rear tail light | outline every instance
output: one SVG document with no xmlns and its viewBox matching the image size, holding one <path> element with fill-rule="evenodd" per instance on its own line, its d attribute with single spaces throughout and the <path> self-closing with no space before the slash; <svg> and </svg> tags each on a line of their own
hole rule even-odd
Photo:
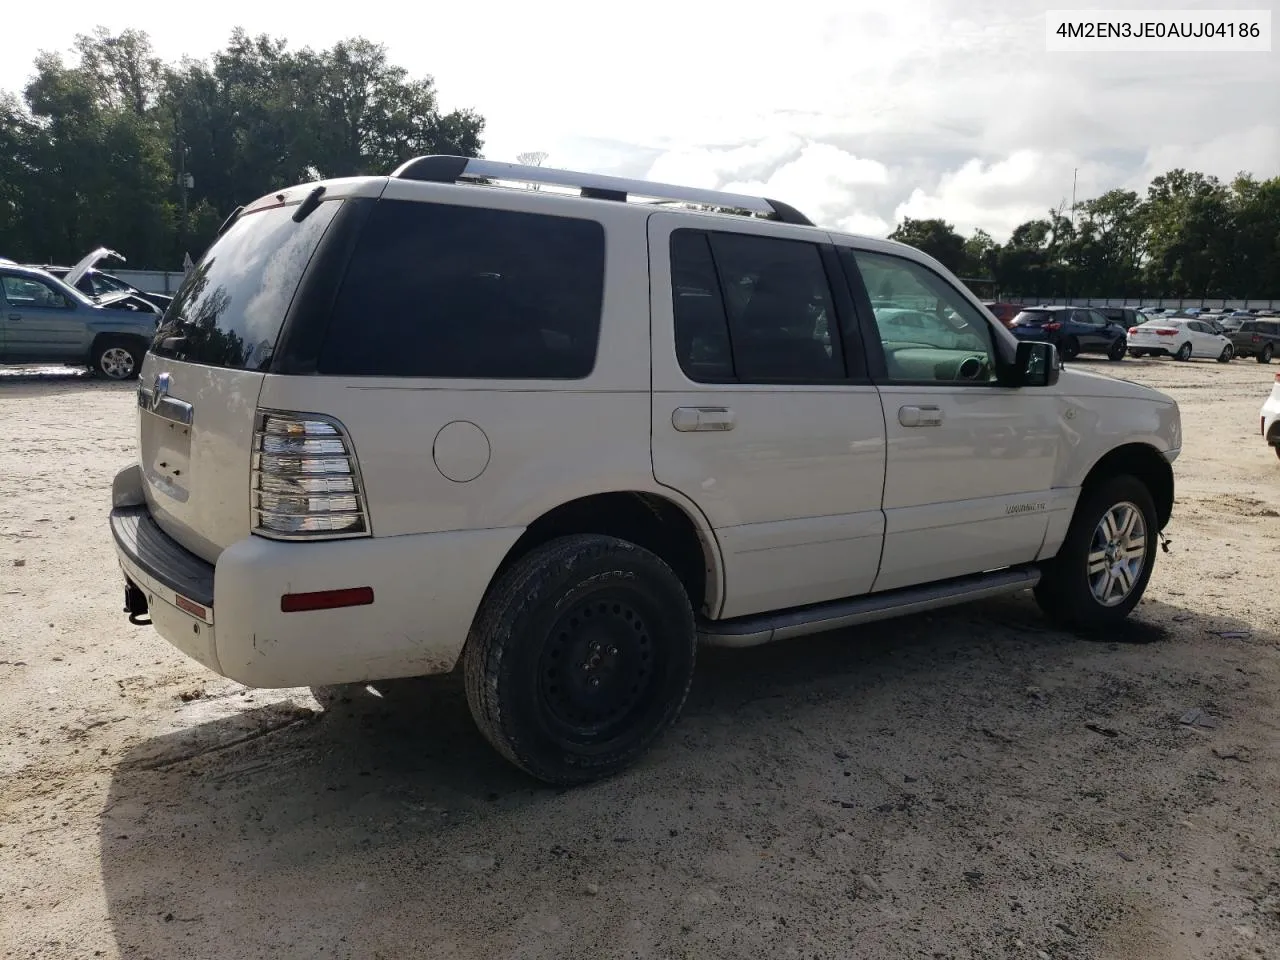
<svg viewBox="0 0 1280 960">
<path fill-rule="evenodd" d="M 1257 343 L 1261 342 L 1261 337 L 1255 333 L 1251 338 L 1251 343 Z"/>
<path fill-rule="evenodd" d="M 259 411 L 254 443 L 251 480 L 251 503 L 254 533 L 277 539 L 319 539 L 370 536 L 367 502 L 353 448 L 343 426 L 333 419 L 316 415 L 269 411 Z"/>
<path fill-rule="evenodd" d="M 1127 329 L 1127 334 L 1131 336 L 1137 334 L 1137 327 L 1131 327 Z"/>
<path fill-rule="evenodd" d="M 1054 321 L 1043 324 L 1042 330 L 1053 332 L 1061 329 L 1061 323 Z"/>
</svg>

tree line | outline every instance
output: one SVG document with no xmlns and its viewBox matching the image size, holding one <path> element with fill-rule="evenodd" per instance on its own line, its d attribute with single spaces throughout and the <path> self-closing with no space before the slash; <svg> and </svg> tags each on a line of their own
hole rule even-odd
<svg viewBox="0 0 1280 960">
<path fill-rule="evenodd" d="M 227 45 L 207 60 L 187 59 L 168 65 L 155 56 L 146 32 L 130 29 L 115 35 L 100 27 L 76 38 L 72 65 L 56 53 L 41 53 L 22 95 L 0 90 L 0 255 L 24 262 L 70 263 L 101 244 L 122 252 L 132 265 L 177 270 L 186 252 L 197 258 L 225 218 L 238 205 L 285 186 L 319 178 L 385 172 L 412 156 L 433 153 L 477 156 L 482 146 L 483 118 L 473 110 L 440 111 L 433 78 L 413 76 L 388 60 L 385 47 L 357 37 L 323 50 L 289 50 L 284 40 L 234 30 Z"/>
<path fill-rule="evenodd" d="M 1241 172 L 1227 185 L 1215 177 L 1179 168 L 1154 178 L 1143 197 L 1134 191 L 1115 189 L 1078 204 L 1070 216 L 1064 206 L 1018 226 L 1004 245 L 980 229 L 966 239 L 943 219 L 905 219 L 889 236 L 920 248 L 963 277 L 988 280 L 1002 296 L 1065 297 L 1112 296 L 1134 297 L 1280 299 L 1280 177 L 1262 180 Z"/>
<path fill-rule="evenodd" d="M 76 38 L 71 65 L 55 52 L 41 53 L 22 95 L 0 91 L 0 255 L 26 262 L 70 263 L 100 244 L 122 251 L 134 265 L 177 270 L 186 252 L 196 258 L 234 207 L 286 185 L 326 177 L 386 172 L 409 157 L 431 153 L 479 156 L 485 120 L 473 109 L 441 113 L 432 77 L 416 77 L 389 61 L 384 46 L 356 37 L 324 50 L 290 50 L 284 40 L 234 30 L 226 46 L 208 59 L 162 63 L 142 30 L 111 33 L 102 27 Z M 1263 181 L 1243 172 L 1228 184 L 1201 173 L 1176 169 L 1155 178 L 1144 195 L 1119 189 L 1019 225 L 1002 245 L 981 229 L 965 238 L 943 219 L 904 219 L 890 236 L 921 248 L 963 277 L 983 279 L 1006 295 L 1280 298 L 1280 176 Z"/>
</svg>

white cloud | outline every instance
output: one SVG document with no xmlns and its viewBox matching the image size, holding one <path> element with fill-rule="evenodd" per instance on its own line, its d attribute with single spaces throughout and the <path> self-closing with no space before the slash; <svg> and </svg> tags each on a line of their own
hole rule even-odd
<svg viewBox="0 0 1280 960">
<path fill-rule="evenodd" d="M 487 118 L 485 155 L 509 160 L 522 150 L 546 150 L 551 165 L 717 187 L 758 190 L 797 206 L 819 222 L 867 233 L 886 233 L 901 215 L 943 217 L 965 231 L 981 226 L 997 236 L 1070 197 L 1072 171 L 1078 168 L 1081 199 L 1120 185 L 1142 190 L 1151 176 L 1178 165 L 1229 177 L 1242 167 L 1262 176 L 1280 175 L 1280 59 L 1274 54 L 1048 54 L 1044 47 L 1044 10 L 1062 5 L 1056 0 L 896 0 L 888 4 L 817 0 L 788 7 L 650 0 L 641 11 L 574 0 L 546 0 L 535 9 L 501 1 L 480 15 L 468 6 L 405 7 L 393 17 L 350 19 L 323 1 L 302 19 L 291 6 L 227 0 L 201 11 L 201 29 L 194 33 L 160 0 L 137 0 L 113 7 L 85 0 L 66 0 L 55 19 L 32 3 L 6 9 L 6 48 L 0 64 L 0 88 L 19 89 L 38 49 L 67 49 L 75 32 L 95 24 L 148 29 L 162 57 L 205 56 L 222 45 L 234 25 L 289 38 L 291 46 L 326 46 L 356 31 L 388 45 L 390 57 L 416 75 L 434 75 L 444 107 L 473 106 Z M 1129 0 L 1129 6 L 1157 6 L 1159 0 Z"/>
</svg>

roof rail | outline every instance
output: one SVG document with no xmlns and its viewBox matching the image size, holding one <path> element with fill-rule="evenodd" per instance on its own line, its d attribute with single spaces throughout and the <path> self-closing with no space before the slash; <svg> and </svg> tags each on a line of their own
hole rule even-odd
<svg viewBox="0 0 1280 960">
<path fill-rule="evenodd" d="M 648 181 L 473 158 L 429 154 L 406 161 L 391 173 L 393 178 L 441 183 L 500 180 L 552 185 L 579 189 L 581 197 L 625 202 L 631 196 L 690 203 L 754 213 L 786 223 L 813 226 L 812 221 L 794 207 L 782 202 L 760 197 Z"/>
</svg>

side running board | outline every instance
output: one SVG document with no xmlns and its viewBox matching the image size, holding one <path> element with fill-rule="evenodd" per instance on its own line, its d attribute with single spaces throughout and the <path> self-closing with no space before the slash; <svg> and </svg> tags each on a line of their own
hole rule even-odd
<svg viewBox="0 0 1280 960">
<path fill-rule="evenodd" d="M 747 647 L 930 610 L 1029 589 L 1038 583 L 1041 575 L 1038 566 L 1021 566 L 938 582 L 763 614 L 718 621 L 700 620 L 698 627 L 700 639 L 708 645 L 730 647 Z"/>
</svg>

